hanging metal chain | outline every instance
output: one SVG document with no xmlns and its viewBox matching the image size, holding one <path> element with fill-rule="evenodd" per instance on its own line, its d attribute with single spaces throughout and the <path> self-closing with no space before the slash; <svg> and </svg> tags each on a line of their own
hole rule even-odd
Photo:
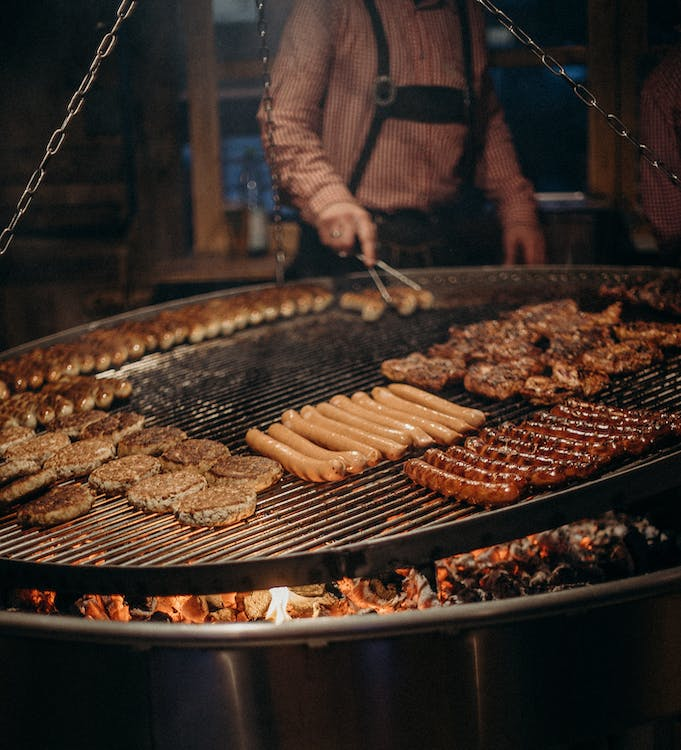
<svg viewBox="0 0 681 750">
<path fill-rule="evenodd" d="M 636 139 L 630 131 L 616 115 L 609 113 L 600 106 L 595 95 L 583 85 L 577 82 L 568 74 L 563 66 L 543 49 L 524 31 L 520 28 L 502 11 L 489 0 L 476 0 L 487 10 L 519 41 L 533 53 L 552 74 L 565 80 L 571 87 L 574 93 L 586 106 L 595 110 L 603 116 L 608 125 L 617 135 L 626 139 L 638 150 L 639 155 L 664 174 L 672 183 L 681 189 L 681 179 L 672 169 L 656 156 L 650 148 Z"/>
<path fill-rule="evenodd" d="M 283 239 L 283 229 L 282 210 L 280 192 L 280 179 L 276 165 L 276 148 L 274 134 L 275 127 L 272 114 L 273 102 L 271 93 L 270 54 L 265 6 L 265 0 L 256 0 L 257 20 L 257 31 L 260 38 L 260 56 L 262 64 L 262 84 L 263 90 L 262 107 L 265 114 L 264 137 L 265 155 L 270 169 L 273 206 L 272 218 L 273 224 L 273 241 L 275 257 L 275 265 L 276 283 L 281 284 L 284 280 L 286 254 Z"/>
<path fill-rule="evenodd" d="M 13 238 L 17 225 L 27 210 L 33 197 L 45 176 L 47 164 L 63 145 L 67 131 L 72 119 L 78 114 L 82 107 L 86 96 L 96 79 L 102 60 L 112 52 L 115 46 L 120 26 L 130 15 L 137 4 L 137 0 L 122 0 L 118 8 L 115 21 L 111 28 L 103 37 L 87 72 L 67 105 L 67 113 L 61 124 L 53 133 L 49 140 L 40 164 L 32 174 L 18 202 L 14 213 L 9 223 L 0 236 L 0 256 L 6 252 Z"/>
</svg>

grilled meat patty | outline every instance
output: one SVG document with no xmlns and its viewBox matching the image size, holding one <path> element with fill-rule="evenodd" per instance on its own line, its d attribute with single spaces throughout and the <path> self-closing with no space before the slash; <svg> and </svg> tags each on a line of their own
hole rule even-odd
<svg viewBox="0 0 681 750">
<path fill-rule="evenodd" d="M 230 452 L 227 446 L 220 442 L 215 440 L 196 438 L 192 438 L 181 441 L 159 456 L 164 470 L 169 471 L 192 468 L 201 473 L 205 473 L 220 459 L 229 456 Z"/>
<path fill-rule="evenodd" d="M 161 469 L 161 463 L 157 457 L 143 455 L 131 455 L 108 462 L 92 471 L 88 480 L 90 487 L 96 491 L 110 495 L 125 494 L 129 487 L 147 477 L 160 473 Z"/>
<path fill-rule="evenodd" d="M 181 470 L 148 476 L 128 488 L 126 497 L 131 506 L 147 512 L 168 513 L 175 512 L 181 500 L 191 494 L 207 488 L 207 482 L 204 476 L 193 470 Z"/>
<path fill-rule="evenodd" d="M 95 498 L 87 485 L 77 484 L 67 484 L 51 488 L 44 494 L 28 502 L 19 508 L 17 512 L 17 522 L 24 527 L 48 527 L 70 521 L 86 513 L 92 508 Z"/>
<path fill-rule="evenodd" d="M 240 456 L 228 456 L 217 461 L 210 469 L 207 474 L 208 482 L 213 485 L 231 481 L 235 479 L 244 479 L 252 482 L 256 492 L 261 492 L 277 483 L 283 475 L 283 466 L 278 462 L 265 456 L 244 455 Z"/>
<path fill-rule="evenodd" d="M 229 483 L 222 483 L 189 495 L 181 499 L 177 507 L 176 518 L 182 524 L 193 526 L 221 526 L 228 525 L 249 517 L 255 513 L 256 505 L 256 492 L 251 480 L 233 480 Z"/>
<path fill-rule="evenodd" d="M 187 433 L 178 427 L 170 426 L 154 426 L 141 429 L 122 438 L 118 444 L 118 456 L 137 454 L 144 454 L 158 456 L 169 450 L 181 441 L 187 439 Z"/>
</svg>

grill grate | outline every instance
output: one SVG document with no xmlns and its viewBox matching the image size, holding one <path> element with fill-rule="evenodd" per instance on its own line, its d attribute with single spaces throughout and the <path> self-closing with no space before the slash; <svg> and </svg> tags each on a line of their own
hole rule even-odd
<svg viewBox="0 0 681 750">
<path fill-rule="evenodd" d="M 0 569 L 9 584 L 85 591 L 147 593 L 191 593 L 251 589 L 378 573 L 402 565 L 425 566 L 444 556 L 557 525 L 644 496 L 654 487 L 675 486 L 681 447 L 672 445 L 649 457 L 632 461 L 596 480 L 537 497 L 508 508 L 486 512 L 446 500 L 412 484 L 401 472 L 401 462 L 380 464 L 360 475 L 334 485 L 312 485 L 287 476 L 278 486 L 260 496 L 255 517 L 223 529 L 184 528 L 171 517 L 133 511 L 122 498 L 99 498 L 89 515 L 50 530 L 20 530 L 13 510 L 0 519 Z M 235 454 L 246 451 L 244 436 L 249 426 L 268 427 L 284 410 L 383 384 L 378 366 L 384 358 L 404 355 L 446 338 L 448 325 L 497 316 L 505 308 L 557 294 L 593 299 L 593 285 L 612 278 L 612 272 L 550 271 L 554 283 L 547 284 L 547 273 L 489 272 L 464 277 L 423 272 L 420 281 L 433 287 L 441 306 L 405 319 L 389 313 L 375 324 L 363 324 L 356 315 L 333 308 L 321 314 L 279 321 L 222 338 L 147 356 L 123 367 L 121 373 L 133 382 L 134 393 L 128 407 L 146 415 L 148 424 L 174 424 L 195 436 L 223 440 Z M 681 409 L 681 356 L 633 376 L 620 379 L 603 396 L 603 401 L 628 406 Z M 531 409 L 520 399 L 501 403 L 483 402 L 462 390 L 452 389 L 447 395 L 462 404 L 485 409 L 490 424 L 523 418 Z"/>
</svg>

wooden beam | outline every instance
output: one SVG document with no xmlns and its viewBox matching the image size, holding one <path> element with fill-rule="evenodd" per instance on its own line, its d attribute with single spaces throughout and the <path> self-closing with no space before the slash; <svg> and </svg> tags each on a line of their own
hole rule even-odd
<svg viewBox="0 0 681 750">
<path fill-rule="evenodd" d="M 600 107 L 609 113 L 617 113 L 619 103 L 617 58 L 618 48 L 615 27 L 617 8 L 617 0 L 588 0 L 588 37 L 587 66 L 588 76 L 587 87 L 595 96 Z M 588 171 L 587 181 L 589 194 L 613 200 L 618 191 L 619 174 L 618 159 L 619 140 L 600 113 L 591 108 L 589 115 Z"/>
<path fill-rule="evenodd" d="M 220 135 L 218 97 L 218 80 L 213 19 L 212 0 L 182 0 L 182 20 L 186 38 L 187 95 L 188 104 L 193 232 L 193 248 L 195 253 L 227 253 L 230 249 L 230 235 L 223 206 L 220 152 Z"/>
<path fill-rule="evenodd" d="M 647 22 L 646 3 L 639 0 L 620 0 L 619 4 L 620 34 L 620 78 L 619 82 L 621 106 L 621 120 L 633 136 L 639 139 L 639 109 L 640 97 L 639 62 L 647 51 Z M 634 207 L 638 202 L 639 154 L 635 147 L 629 142 L 621 139 L 621 198 L 625 207 Z"/>
</svg>

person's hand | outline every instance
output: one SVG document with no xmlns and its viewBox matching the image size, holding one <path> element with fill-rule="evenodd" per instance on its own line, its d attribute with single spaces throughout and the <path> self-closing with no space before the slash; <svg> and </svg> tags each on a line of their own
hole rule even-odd
<svg viewBox="0 0 681 750">
<path fill-rule="evenodd" d="M 317 217 L 316 227 L 321 242 L 343 257 L 353 252 L 356 242 L 359 242 L 364 264 L 369 267 L 373 266 L 376 261 L 376 227 L 370 214 L 359 205 L 351 202 L 334 203 L 322 210 Z"/>
<path fill-rule="evenodd" d="M 503 233 L 504 265 L 514 265 L 520 257 L 520 262 L 530 265 L 544 264 L 546 260 L 546 247 L 544 235 L 539 227 L 528 225 L 517 225 L 507 228 Z"/>
</svg>

